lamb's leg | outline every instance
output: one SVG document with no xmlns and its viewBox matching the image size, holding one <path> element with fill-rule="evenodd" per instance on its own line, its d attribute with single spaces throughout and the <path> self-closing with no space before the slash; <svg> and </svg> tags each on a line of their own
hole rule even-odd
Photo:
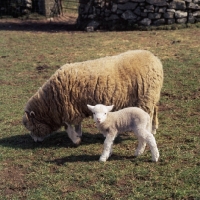
<svg viewBox="0 0 200 200">
<path fill-rule="evenodd" d="M 139 127 L 135 130 L 136 136 L 137 136 L 139 140 L 139 144 L 135 154 L 139 153 L 143 151 L 145 146 L 144 144 L 147 143 L 150 147 L 151 152 L 152 156 L 152 160 L 155 162 L 157 162 L 159 157 L 159 153 L 156 142 L 154 135 L 149 132 L 149 131 L 144 128 Z"/>
<path fill-rule="evenodd" d="M 99 161 L 104 162 L 107 160 L 112 153 L 112 148 L 113 142 L 115 138 L 116 134 L 107 134 L 106 138 L 104 142 L 104 149 L 102 155 L 100 157 Z"/>
<path fill-rule="evenodd" d="M 146 146 L 146 142 L 142 137 L 138 137 L 138 146 L 135 152 L 134 156 L 140 156 L 144 151 Z"/>
<path fill-rule="evenodd" d="M 145 139 L 147 143 L 150 147 L 151 152 L 152 156 L 152 161 L 157 162 L 159 158 L 159 153 L 156 142 L 154 135 L 149 132 L 145 130 L 146 131 L 144 131 L 146 135 L 145 134 Z"/>
</svg>

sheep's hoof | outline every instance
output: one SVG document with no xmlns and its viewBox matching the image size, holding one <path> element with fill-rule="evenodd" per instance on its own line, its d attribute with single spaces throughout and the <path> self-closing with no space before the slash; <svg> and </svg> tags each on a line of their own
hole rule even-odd
<svg viewBox="0 0 200 200">
<path fill-rule="evenodd" d="M 78 137 L 77 142 L 76 140 L 76 144 L 80 144 L 81 142 L 81 137 Z"/>
<path fill-rule="evenodd" d="M 44 137 L 40 137 L 32 135 L 30 135 L 31 137 L 34 141 L 34 142 L 38 143 L 36 142 L 44 142 L 42 141 L 46 138 Z"/>
</svg>

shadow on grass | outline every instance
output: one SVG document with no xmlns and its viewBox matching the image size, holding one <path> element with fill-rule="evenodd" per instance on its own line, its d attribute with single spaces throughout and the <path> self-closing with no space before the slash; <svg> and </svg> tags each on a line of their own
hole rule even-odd
<svg viewBox="0 0 200 200">
<path fill-rule="evenodd" d="M 45 148 L 58 147 L 58 148 L 62 147 L 71 148 L 76 147 L 68 137 L 67 133 L 64 131 L 60 132 L 57 132 L 52 134 L 48 137 L 42 142 L 37 142 L 37 143 L 31 138 L 29 134 L 17 135 L 0 139 L 0 146 L 9 147 L 19 149 L 28 149 Z M 87 133 L 83 133 L 82 140 L 80 145 L 100 144 L 104 144 L 103 143 L 105 139 L 102 134 L 93 134 L 86 132 Z M 123 140 L 127 140 L 131 138 L 127 137 L 122 139 L 123 135 L 122 136 L 118 136 L 115 141 L 116 144 L 121 142 Z"/>
<path fill-rule="evenodd" d="M 29 134 L 17 135 L 0 139 L 0 145 L 2 146 L 14 148 L 25 149 L 45 148 L 58 147 L 76 147 L 68 137 L 67 133 L 64 131 L 60 132 L 56 132 L 45 138 L 43 142 L 34 142 L 34 141 Z M 83 133 L 82 140 L 80 145 L 88 145 L 92 143 L 103 143 L 103 137 L 101 134 L 97 134 Z"/>
<path fill-rule="evenodd" d="M 52 22 L 52 23 L 34 22 L 25 23 L 21 22 L 22 23 L 6 22 L 1 22 L 1 19 L 0 22 L 0 30 L 11 31 L 29 31 L 36 32 L 48 32 L 50 33 L 62 31 L 79 31 L 77 28 L 76 24 L 61 23 L 57 22 L 57 23 Z"/>
<path fill-rule="evenodd" d="M 45 162 L 49 163 L 52 163 L 58 165 L 64 165 L 65 163 L 82 162 L 90 162 L 99 161 L 100 155 L 90 155 L 82 154 L 84 155 L 79 155 L 77 156 L 73 155 L 65 157 L 54 159 L 56 160 L 51 160 Z M 140 162 L 150 162 L 154 163 L 149 159 L 148 159 L 141 157 L 138 159 L 137 157 L 133 156 L 124 156 L 113 154 L 106 162 L 118 160 L 129 160 L 137 165 L 139 161 Z"/>
<path fill-rule="evenodd" d="M 87 162 L 94 161 L 98 161 L 99 157 L 99 155 L 88 155 L 82 154 L 84 155 L 78 155 L 80 156 L 73 155 L 61 158 L 58 158 L 54 160 L 49 160 L 45 162 L 49 163 L 53 163 L 57 165 L 64 165 L 66 163 L 81 162 Z"/>
</svg>

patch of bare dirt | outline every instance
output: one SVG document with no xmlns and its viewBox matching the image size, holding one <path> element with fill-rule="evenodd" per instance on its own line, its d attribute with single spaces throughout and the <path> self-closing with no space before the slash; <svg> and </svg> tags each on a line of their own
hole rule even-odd
<svg viewBox="0 0 200 200">
<path fill-rule="evenodd" d="M 0 176 L 1 178 L 0 183 L 1 185 L 0 189 L 4 195 L 12 195 L 21 191 L 25 190 L 27 186 L 26 185 L 24 179 L 24 171 L 19 167 L 9 166 L 9 168 L 6 167 L 2 170 L 1 170 Z"/>
<path fill-rule="evenodd" d="M 36 20 L 34 19 L 26 19 L 24 20 L 16 18 L 2 19 L 0 19 L 0 30 L 16 30 L 39 31 L 45 31 L 49 32 L 56 31 L 75 31 L 76 29 L 76 21 L 78 16 L 77 14 L 69 13 L 58 17 L 50 18 L 44 18 Z"/>
</svg>

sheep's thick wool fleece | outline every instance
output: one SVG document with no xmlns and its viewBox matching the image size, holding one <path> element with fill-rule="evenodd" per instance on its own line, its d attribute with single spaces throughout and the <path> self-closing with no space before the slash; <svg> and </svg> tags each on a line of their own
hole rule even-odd
<svg viewBox="0 0 200 200">
<path fill-rule="evenodd" d="M 69 64 L 66 64 L 56 71 L 50 78 L 27 103 L 25 110 L 28 111 L 33 111 L 37 114 L 37 119 L 53 126 L 60 127 L 64 121 L 66 121 L 71 124 L 76 124 L 81 122 L 84 117 L 88 117 L 91 113 L 87 108 L 87 104 L 94 105 L 101 103 L 101 104 L 108 105 L 115 104 L 115 111 L 125 107 L 138 106 L 149 112 L 152 108 L 159 101 L 161 88 L 163 83 L 163 72 L 162 65 L 159 59 L 152 54 L 151 52 L 143 50 L 133 50 L 114 56 L 106 57 L 94 60 Z"/>
</svg>

